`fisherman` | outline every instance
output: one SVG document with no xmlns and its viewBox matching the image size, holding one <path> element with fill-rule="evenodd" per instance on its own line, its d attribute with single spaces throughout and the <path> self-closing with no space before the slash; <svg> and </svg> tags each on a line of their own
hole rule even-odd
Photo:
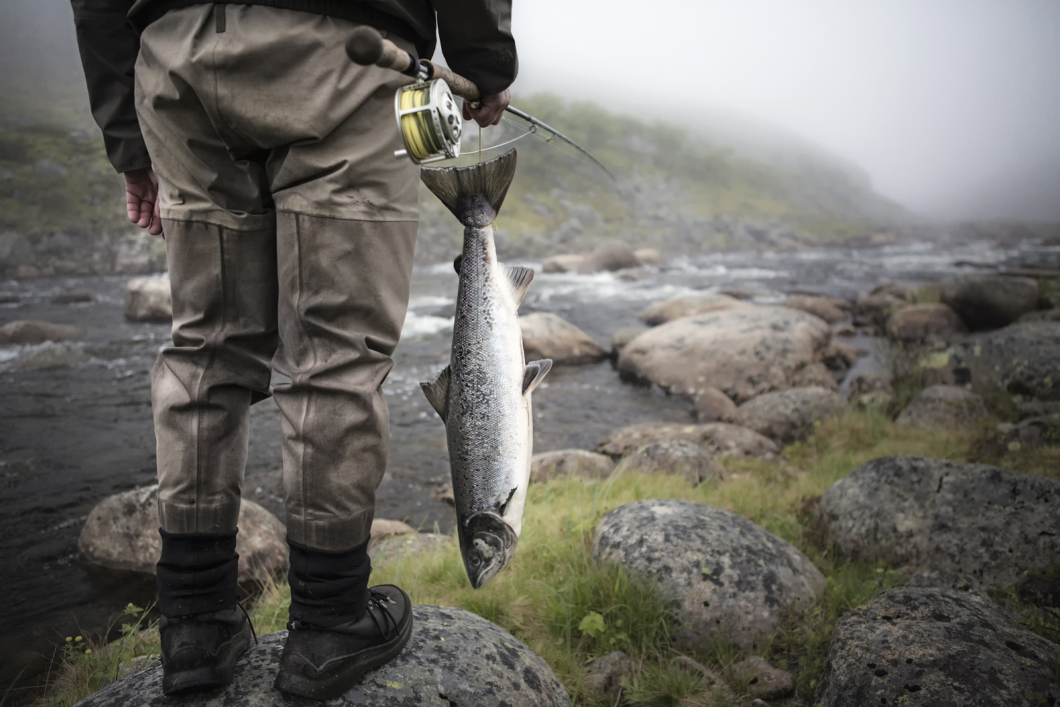
<svg viewBox="0 0 1060 707">
<path fill-rule="evenodd" d="M 157 568 L 165 694 L 172 694 L 230 683 L 235 661 L 250 645 L 251 623 L 237 603 L 237 521 L 247 452 L 249 406 L 273 394 L 282 415 L 282 441 L 291 591 L 290 624 L 275 687 L 289 693 L 320 699 L 335 697 L 402 650 L 411 632 L 411 601 L 401 589 L 388 585 L 369 588 L 368 543 L 376 492 L 386 466 L 390 422 L 382 390 L 406 314 L 418 217 L 418 168 L 393 156 L 402 145 L 394 116 L 394 93 L 408 78 L 384 69 L 354 65 L 345 48 L 352 29 L 367 24 L 415 56 L 432 57 L 438 32 L 449 66 L 478 85 L 483 97 L 479 108 L 464 104 L 463 117 L 484 126 L 500 122 L 518 66 L 510 24 L 511 0 L 244 0 L 239 4 L 202 3 L 195 0 L 71 0 L 93 114 L 102 130 L 109 159 L 125 180 L 128 218 L 152 234 L 165 236 L 173 299 L 173 346 L 163 350 L 152 372 L 152 403 L 156 436 L 162 552 Z"/>
</svg>

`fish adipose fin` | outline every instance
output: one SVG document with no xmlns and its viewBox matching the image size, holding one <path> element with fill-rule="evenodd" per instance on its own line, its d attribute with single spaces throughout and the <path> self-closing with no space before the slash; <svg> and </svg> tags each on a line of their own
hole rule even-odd
<svg viewBox="0 0 1060 707">
<path fill-rule="evenodd" d="M 445 422 L 445 413 L 448 398 L 450 377 L 450 367 L 446 366 L 438 375 L 433 382 L 421 382 L 420 386 L 427 400 Z"/>
<path fill-rule="evenodd" d="M 534 361 L 527 364 L 524 370 L 523 387 L 523 395 L 530 395 L 543 380 L 546 375 L 550 370 L 553 363 L 551 359 L 545 359 Z"/>
<path fill-rule="evenodd" d="M 521 304 L 535 275 L 535 271 L 533 269 L 520 266 L 514 266 L 504 265 L 504 273 L 510 286 L 510 290 L 517 307 Z"/>
<path fill-rule="evenodd" d="M 516 161 L 516 150 L 512 150 L 492 160 L 466 167 L 421 168 L 421 180 L 465 226 L 486 227 L 496 219 L 515 173 Z"/>
</svg>

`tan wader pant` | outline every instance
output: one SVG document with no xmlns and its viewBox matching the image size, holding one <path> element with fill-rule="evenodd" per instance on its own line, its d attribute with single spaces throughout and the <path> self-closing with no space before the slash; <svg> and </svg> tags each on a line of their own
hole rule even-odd
<svg viewBox="0 0 1060 707">
<path fill-rule="evenodd" d="M 249 406 L 269 393 L 272 368 L 291 379 L 271 391 L 282 414 L 283 460 L 288 537 L 297 544 L 342 552 L 368 539 L 377 488 L 384 472 L 388 448 L 388 413 L 381 386 L 391 368 L 407 306 L 417 223 L 417 167 L 392 155 L 402 147 L 393 112 L 394 92 L 407 78 L 379 68 L 354 66 L 343 49 L 354 24 L 324 16 L 260 6 L 206 4 L 170 11 L 145 30 L 135 71 L 137 113 L 160 184 L 161 207 L 173 296 L 173 346 L 163 350 L 154 369 L 152 395 L 156 434 L 161 528 L 170 533 L 229 533 L 235 531 L 247 453 Z"/>
</svg>

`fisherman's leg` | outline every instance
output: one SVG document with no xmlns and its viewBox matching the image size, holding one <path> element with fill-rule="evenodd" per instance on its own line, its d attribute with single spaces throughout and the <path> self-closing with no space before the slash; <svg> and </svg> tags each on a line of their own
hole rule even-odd
<svg viewBox="0 0 1060 707">
<path fill-rule="evenodd" d="M 249 404 L 267 395 L 270 377 L 269 363 L 276 346 L 276 303 L 275 216 L 262 196 L 264 166 L 232 159 L 229 143 L 215 130 L 216 119 L 206 108 L 211 81 L 194 55 L 212 40 L 209 7 L 196 7 L 170 12 L 144 32 L 136 71 L 138 116 L 160 184 L 160 197 L 173 299 L 173 345 L 162 352 L 152 374 L 152 398 L 157 444 L 162 554 L 157 569 L 164 669 L 163 690 L 168 694 L 230 682 L 235 659 L 250 645 L 250 623 L 236 604 L 238 554 L 235 548 L 240 492 L 247 452 Z"/>
</svg>

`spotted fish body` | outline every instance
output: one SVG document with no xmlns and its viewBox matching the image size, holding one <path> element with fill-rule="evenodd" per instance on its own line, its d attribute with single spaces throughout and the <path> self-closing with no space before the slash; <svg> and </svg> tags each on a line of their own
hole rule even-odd
<svg viewBox="0 0 1060 707">
<path fill-rule="evenodd" d="M 514 173 L 514 150 L 494 160 L 465 168 L 423 169 L 422 180 L 465 225 L 463 252 L 455 264 L 460 278 L 450 363 L 432 383 L 420 383 L 425 395 L 445 422 L 461 550 L 470 581 L 475 588 L 481 587 L 510 562 L 518 541 L 529 480 L 532 451 L 532 421 L 531 394 L 551 367 L 551 360 L 525 363 L 517 311 L 533 277 L 532 269 L 502 265 L 497 261 L 492 225 Z"/>
</svg>

